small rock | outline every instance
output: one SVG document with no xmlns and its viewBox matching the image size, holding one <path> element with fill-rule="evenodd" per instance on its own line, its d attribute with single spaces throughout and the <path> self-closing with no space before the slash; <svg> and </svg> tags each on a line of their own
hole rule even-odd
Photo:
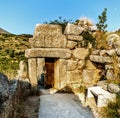
<svg viewBox="0 0 120 118">
<path fill-rule="evenodd" d="M 113 83 L 109 84 L 107 88 L 109 92 L 114 93 L 119 93 L 120 91 L 120 86 L 115 84 L 111 84 Z"/>
</svg>

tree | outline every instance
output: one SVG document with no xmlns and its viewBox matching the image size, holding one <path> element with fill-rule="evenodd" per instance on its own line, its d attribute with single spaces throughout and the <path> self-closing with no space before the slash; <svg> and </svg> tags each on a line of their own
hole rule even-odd
<svg viewBox="0 0 120 118">
<path fill-rule="evenodd" d="M 98 16 L 99 21 L 96 25 L 99 30 L 105 32 L 106 32 L 107 24 L 104 23 L 107 21 L 107 14 L 106 16 L 107 12 L 107 8 L 104 8 L 104 10 L 101 15 Z"/>
</svg>

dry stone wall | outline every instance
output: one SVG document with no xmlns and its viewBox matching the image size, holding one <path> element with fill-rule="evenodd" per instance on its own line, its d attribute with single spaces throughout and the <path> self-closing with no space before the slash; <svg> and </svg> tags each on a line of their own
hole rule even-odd
<svg viewBox="0 0 120 118">
<path fill-rule="evenodd" d="M 42 70 L 39 70 L 44 67 L 45 61 L 44 62 L 39 64 L 38 60 L 41 59 L 50 58 L 54 58 L 58 60 L 55 62 L 54 71 L 55 71 L 54 76 L 54 87 L 58 89 L 60 89 L 66 86 L 66 85 L 77 84 L 85 84 L 86 86 L 90 86 L 96 84 L 100 77 L 99 74 L 100 71 L 95 67 L 89 59 L 90 49 L 87 49 L 82 45 L 84 40 L 83 41 L 83 37 L 81 34 L 85 29 L 79 25 L 69 24 L 66 27 L 64 33 L 62 33 L 62 27 L 57 25 L 39 24 L 40 25 L 36 25 L 35 31 L 33 36 L 34 37 L 30 39 L 31 49 L 26 50 L 25 55 L 28 58 L 29 77 L 32 85 L 37 85 L 37 79 L 40 74 L 41 74 Z"/>
<path fill-rule="evenodd" d="M 106 40 L 108 45 L 108 49 L 94 50 L 90 56 L 90 60 L 93 62 L 102 64 L 104 66 L 105 74 L 104 73 L 105 79 L 118 79 L 120 76 L 120 70 L 119 72 L 120 68 L 120 39 L 119 35 L 114 33 L 110 33 L 109 35 L 108 33 Z"/>
</svg>

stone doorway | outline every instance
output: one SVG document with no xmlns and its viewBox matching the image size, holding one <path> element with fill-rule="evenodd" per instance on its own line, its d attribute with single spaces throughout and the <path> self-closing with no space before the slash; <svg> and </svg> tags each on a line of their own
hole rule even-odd
<svg viewBox="0 0 120 118">
<path fill-rule="evenodd" d="M 54 87 L 54 72 L 55 74 L 54 70 L 55 72 L 55 68 L 54 64 L 56 59 L 52 58 L 45 58 L 45 68 L 46 72 L 45 77 L 44 83 L 45 81 L 45 88 L 50 88 Z"/>
</svg>

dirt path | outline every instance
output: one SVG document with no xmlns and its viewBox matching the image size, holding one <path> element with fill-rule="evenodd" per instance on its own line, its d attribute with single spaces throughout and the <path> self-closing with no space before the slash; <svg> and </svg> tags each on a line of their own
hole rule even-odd
<svg viewBox="0 0 120 118">
<path fill-rule="evenodd" d="M 93 114 L 92 113 L 89 109 L 90 108 L 86 108 L 82 106 L 79 100 L 75 95 L 71 94 L 61 93 L 63 94 L 58 93 L 60 94 L 54 94 L 52 95 L 48 94 L 46 95 L 44 94 L 40 96 L 40 101 L 39 114 L 39 118 L 93 118 Z"/>
</svg>

